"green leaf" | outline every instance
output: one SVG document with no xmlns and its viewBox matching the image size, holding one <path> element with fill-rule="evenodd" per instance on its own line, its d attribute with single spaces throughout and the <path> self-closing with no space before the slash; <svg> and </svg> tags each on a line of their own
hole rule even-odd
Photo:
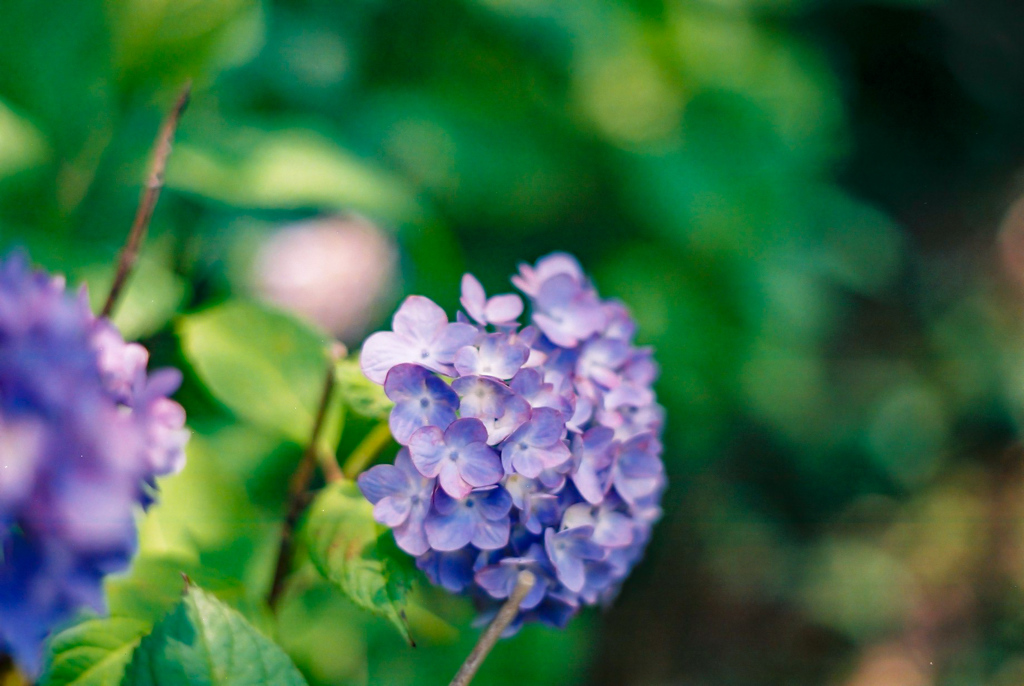
<svg viewBox="0 0 1024 686">
<path fill-rule="evenodd" d="M 383 387 L 371 381 L 362 373 L 357 356 L 339 360 L 336 366 L 336 382 L 343 403 L 355 413 L 365 418 L 382 420 L 387 418 L 394 404 L 384 393 Z"/>
<path fill-rule="evenodd" d="M 122 682 L 123 686 L 177 686 L 182 685 L 241 686 L 258 685 L 305 686 L 305 680 L 286 654 L 279 647 L 249 624 L 242 615 L 199 588 L 193 586 L 188 589 L 183 599 L 170 614 L 157 624 L 152 633 L 143 639 L 133 655 Z"/>
<path fill-rule="evenodd" d="M 111 614 L 145 620 L 152 625 L 180 600 L 183 587 L 183 574 L 193 574 L 200 571 L 198 556 L 193 553 L 177 551 L 165 554 L 140 554 L 133 560 L 131 568 L 122 573 L 109 575 L 105 581 L 105 589 Z"/>
<path fill-rule="evenodd" d="M 330 341 L 327 336 L 315 331 L 288 315 L 251 303 L 232 301 L 179 320 L 178 331 L 186 357 L 212 394 L 238 416 L 258 425 L 278 432 L 302 445 L 308 442 L 323 388 L 326 365 L 324 350 Z M 333 449 L 340 435 L 341 419 L 337 400 L 328 411 L 327 421 L 322 434 L 323 443 Z"/>
<path fill-rule="evenodd" d="M 412 577 L 408 558 L 395 547 L 387 545 L 391 537 L 390 532 L 381 532 L 372 516 L 372 505 L 366 500 L 352 481 L 343 481 L 328 485 L 310 506 L 305 532 L 311 560 L 320 573 L 356 604 L 387 619 L 411 645 L 412 643 L 405 614 L 405 599 Z"/>
<path fill-rule="evenodd" d="M 158 82 L 179 84 L 183 78 L 201 74 L 210 79 L 220 70 L 247 62 L 263 46 L 265 27 L 263 5 L 257 0 L 219 0 L 215 2 L 183 5 L 171 0 L 156 0 L 143 6 L 122 2 L 111 3 L 107 9 L 113 44 L 118 46 L 113 54 L 115 72 L 134 82 Z"/>
<path fill-rule="evenodd" d="M 168 186 L 237 206 L 278 209 L 320 207 L 348 211 L 356 210 L 396 223 L 418 220 L 424 214 L 412 189 L 400 179 L 373 163 L 358 158 L 329 139 L 307 130 L 260 131 L 250 128 L 241 136 L 231 131 L 222 132 L 207 148 L 186 143 L 178 144 L 168 175 Z"/>
<path fill-rule="evenodd" d="M 45 160 L 49 153 L 47 142 L 41 132 L 28 120 L 23 118 L 2 101 L 0 101 L 0 178 L 40 163 Z"/>
<path fill-rule="evenodd" d="M 238 611 L 261 629 L 270 626 L 267 622 L 267 609 L 264 602 L 250 593 L 241 580 L 203 562 L 197 552 L 170 551 L 166 552 L 143 551 L 134 558 L 131 569 L 123 573 L 108 576 L 104 582 L 111 615 L 143 620 L 152 626 L 180 601 L 185 584 L 183 575 L 199 584 Z"/>
<path fill-rule="evenodd" d="M 46 666 L 39 686 L 113 686 L 120 683 L 133 651 L 151 625 L 141 620 L 123 617 L 104 618 L 91 618 L 75 624 L 55 635 L 49 642 Z"/>
</svg>

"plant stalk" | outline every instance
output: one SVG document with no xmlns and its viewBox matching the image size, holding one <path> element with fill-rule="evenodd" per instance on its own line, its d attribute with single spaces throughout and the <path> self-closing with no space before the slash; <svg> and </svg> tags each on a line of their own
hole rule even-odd
<svg viewBox="0 0 1024 686">
<path fill-rule="evenodd" d="M 336 456 L 325 450 L 319 449 L 317 452 L 320 469 L 327 483 L 335 483 L 345 478 L 341 467 L 338 463 Z"/>
<path fill-rule="evenodd" d="M 191 92 L 191 83 L 187 82 L 184 87 L 175 104 L 164 120 L 155 141 L 145 187 L 128 236 L 118 258 L 117 270 L 105 303 L 100 313 L 101 317 L 110 317 L 116 305 L 122 291 L 136 264 L 140 250 L 146 236 L 155 207 L 164 183 L 164 175 L 168 159 L 170 155 L 174 136 L 183 113 L 188 104 Z"/>
<path fill-rule="evenodd" d="M 281 541 L 273 579 L 267 600 L 269 606 L 273 610 L 280 599 L 290 567 L 296 526 L 309 501 L 308 491 L 317 466 L 318 461 L 323 462 L 320 457 L 319 439 L 334 390 L 335 378 L 336 352 L 332 349 L 317 413 L 314 422 L 309 442 L 296 469 L 289 482 L 286 514 L 281 535 Z"/>
<path fill-rule="evenodd" d="M 359 475 L 388 444 L 392 439 L 390 429 L 386 420 L 374 427 L 355 448 L 346 460 L 343 469 L 344 476 L 348 478 L 354 478 Z"/>
<path fill-rule="evenodd" d="M 504 631 L 514 619 L 518 613 L 520 604 L 536 583 L 536 577 L 529 570 L 523 570 L 518 576 L 515 588 L 492 622 L 483 633 L 475 646 L 451 682 L 449 686 L 468 686 L 478 670 Z"/>
</svg>

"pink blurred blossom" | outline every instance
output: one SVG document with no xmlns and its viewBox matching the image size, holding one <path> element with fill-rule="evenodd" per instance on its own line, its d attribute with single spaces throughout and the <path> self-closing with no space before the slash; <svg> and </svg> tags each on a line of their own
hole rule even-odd
<svg viewBox="0 0 1024 686">
<path fill-rule="evenodd" d="M 300 315 L 344 341 L 357 341 L 366 331 L 378 306 L 397 290 L 397 253 L 394 243 L 385 232 L 364 218 L 355 216 L 321 218 L 286 226 L 270 237 L 261 247 L 254 262 L 252 276 L 254 289 L 264 300 Z"/>
</svg>

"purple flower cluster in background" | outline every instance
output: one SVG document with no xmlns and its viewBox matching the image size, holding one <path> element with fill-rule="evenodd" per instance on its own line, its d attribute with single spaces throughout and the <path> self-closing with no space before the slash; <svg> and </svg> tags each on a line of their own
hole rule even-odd
<svg viewBox="0 0 1024 686">
<path fill-rule="evenodd" d="M 531 570 L 539 581 L 522 603 L 512 632 L 528 619 L 563 626 L 581 605 L 609 601 L 642 554 L 661 511 L 658 504 L 666 483 L 659 440 L 664 416 L 651 388 L 658 372 L 650 350 L 633 346 L 634 322 L 621 302 L 601 300 L 575 258 L 558 252 L 520 270 L 512 280 L 531 302 L 531 325 L 519 328 L 524 303 L 516 294 L 488 298 L 479 282 L 469 273 L 462 280 L 462 311 L 454 324 L 429 298 L 410 296 L 393 317 L 393 331 L 375 333 L 363 344 L 361 368 L 396 403 L 389 418 L 392 433 L 402 447 L 393 465 L 377 465 L 359 477 L 359 487 L 373 504 L 376 521 L 392 528 L 398 545 L 412 555 L 432 582 L 454 592 L 471 594 L 489 617 L 511 593 L 520 570 Z"/>
<path fill-rule="evenodd" d="M 109 321 L 92 316 L 84 292 L 77 297 L 66 292 L 63 280 L 30 269 L 26 256 L 16 253 L 0 263 L 0 650 L 11 652 L 18 664 L 32 673 L 38 670 L 43 637 L 82 606 L 103 611 L 102 577 L 126 567 L 136 547 L 135 511 L 151 501 L 155 477 L 180 470 L 184 462 L 184 446 L 188 438 L 183 407 L 166 397 L 180 385 L 180 373 L 169 369 L 147 374 L 148 353 L 141 345 L 126 343 Z"/>
</svg>

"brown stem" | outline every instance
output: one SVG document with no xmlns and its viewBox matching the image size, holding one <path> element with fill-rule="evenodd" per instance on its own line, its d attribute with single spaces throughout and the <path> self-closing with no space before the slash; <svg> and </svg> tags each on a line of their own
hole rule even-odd
<svg viewBox="0 0 1024 686">
<path fill-rule="evenodd" d="M 119 255 L 117 269 L 109 294 L 100 314 L 101 317 L 109 317 L 112 313 L 120 294 L 136 264 L 141 246 L 144 240 L 161 190 L 164 184 L 164 173 L 171 150 L 173 139 L 181 117 L 189 101 L 191 90 L 191 82 L 185 85 L 174 106 L 163 122 L 155 141 L 145 187 L 126 242 Z"/>
<path fill-rule="evenodd" d="M 323 449 L 318 450 L 319 467 L 327 483 L 335 483 L 344 479 L 345 477 L 335 455 Z"/>
<path fill-rule="evenodd" d="M 451 682 L 449 686 L 468 686 L 474 676 L 504 631 L 514 619 L 518 613 L 520 604 L 536 583 L 536 578 L 529 570 L 520 571 L 515 588 L 492 622 L 483 633 L 475 646 Z"/>
<path fill-rule="evenodd" d="M 308 504 L 309 500 L 308 490 L 316 468 L 320 451 L 319 440 L 333 392 L 335 382 L 336 350 L 332 350 L 320 401 L 309 442 L 298 465 L 289 482 L 286 515 L 281 535 L 281 542 L 275 569 L 275 573 L 268 596 L 268 605 L 273 609 L 279 601 L 290 567 L 294 544 L 295 528 L 302 513 Z"/>
</svg>

